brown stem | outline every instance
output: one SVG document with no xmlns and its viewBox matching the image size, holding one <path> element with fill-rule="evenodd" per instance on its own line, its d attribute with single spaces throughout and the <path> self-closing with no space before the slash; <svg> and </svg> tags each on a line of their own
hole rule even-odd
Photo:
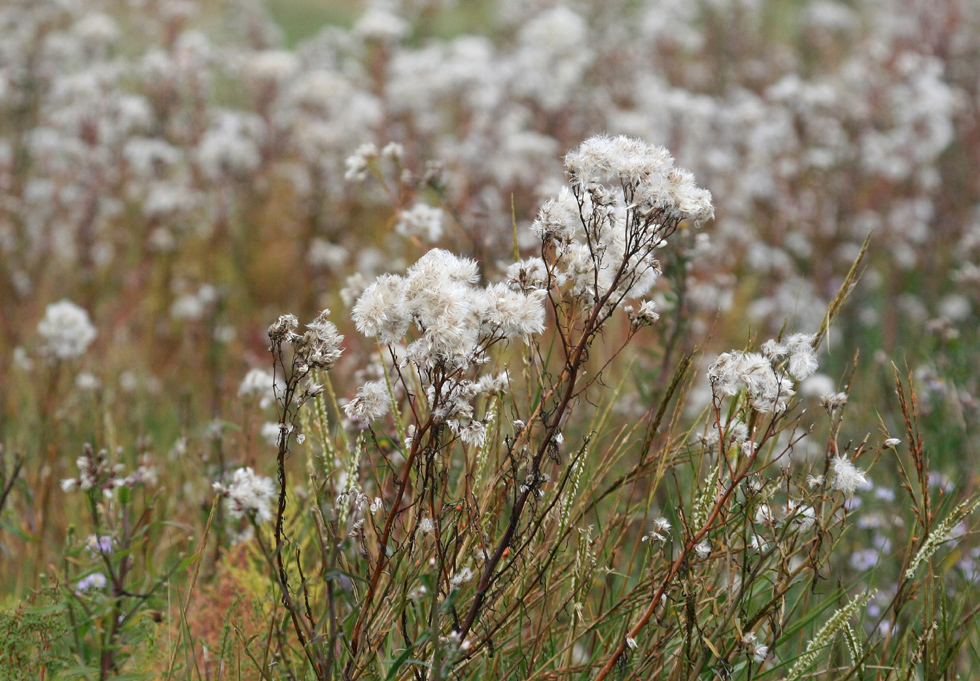
<svg viewBox="0 0 980 681">
<path fill-rule="evenodd" d="M 410 474 L 415 460 L 421 448 L 419 444 L 423 436 L 432 426 L 432 416 L 413 438 L 412 445 L 398 489 L 394 503 L 386 521 L 379 547 L 377 563 L 369 581 L 367 593 L 360 609 L 360 613 L 351 635 L 351 657 L 347 667 L 347 675 L 351 673 L 359 651 L 360 639 L 370 607 L 377 590 L 380 579 L 387 562 L 387 549 L 393 529 L 395 520 L 401 508 L 401 501 L 408 486 Z"/>
<path fill-rule="evenodd" d="M 684 542 L 683 549 L 671 565 L 665 577 L 651 599 L 650 603 L 639 620 L 619 644 L 593 681 L 603 681 L 616 665 L 621 656 L 625 653 L 627 645 L 626 638 L 636 638 L 654 614 L 670 583 L 686 563 L 688 555 L 710 530 L 739 484 L 750 473 L 757 454 L 753 453 L 743 471 L 741 475 L 734 476 L 731 483 L 717 500 L 711 513 L 701 528 Z"/>
</svg>

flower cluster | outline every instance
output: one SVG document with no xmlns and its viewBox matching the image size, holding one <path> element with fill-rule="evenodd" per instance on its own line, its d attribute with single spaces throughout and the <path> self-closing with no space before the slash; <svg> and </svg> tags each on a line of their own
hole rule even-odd
<svg viewBox="0 0 980 681">
<path fill-rule="evenodd" d="M 761 353 L 737 351 L 723 353 L 709 366 L 708 375 L 714 394 L 720 397 L 737 395 L 740 391 L 745 390 L 750 404 L 756 410 L 764 413 L 784 411 L 787 400 L 795 394 L 793 379 L 802 380 L 813 374 L 817 367 L 812 336 L 804 334 L 794 334 L 784 343 L 769 341 L 763 345 Z M 783 359 L 790 376 L 780 370 Z"/>
<path fill-rule="evenodd" d="M 674 166 L 672 157 L 665 149 L 623 136 L 612 138 L 597 136 L 586 140 L 564 158 L 571 185 L 543 205 L 531 229 L 553 253 L 554 263 L 550 268 L 535 260 L 520 263 L 510 274 L 511 280 L 521 287 L 547 286 L 551 279 L 558 288 L 568 287 L 572 295 L 592 305 L 603 304 L 613 308 L 621 299 L 642 297 L 653 287 L 662 271 L 656 255 L 683 220 L 698 224 L 714 215 L 709 191 L 696 186 L 690 173 Z M 648 300 L 630 317 L 635 327 L 651 323 L 658 317 Z"/>
<path fill-rule="evenodd" d="M 831 469 L 834 475 L 830 483 L 832 488 L 840 491 L 847 495 L 851 495 L 860 487 L 867 483 L 867 479 L 863 471 L 854 466 L 852 462 L 840 456 L 835 456 L 831 462 Z"/>
<path fill-rule="evenodd" d="M 346 404 L 344 408 L 348 418 L 357 421 L 363 420 L 369 421 L 378 419 L 384 416 L 390 409 L 390 398 L 388 388 L 384 380 L 366 382 L 360 387 L 355 398 Z"/>
<path fill-rule="evenodd" d="M 443 234 L 443 211 L 438 208 L 434 208 L 422 203 L 417 203 L 411 208 L 402 212 L 399 220 L 395 226 L 395 231 L 405 236 L 417 236 L 429 242 L 437 242 Z"/>
<path fill-rule="evenodd" d="M 276 498 L 276 489 L 272 479 L 256 474 L 251 467 L 238 468 L 232 475 L 230 482 L 226 485 L 216 481 L 213 485 L 213 489 L 219 494 L 225 497 L 225 506 L 230 516 L 234 518 L 240 518 L 247 515 L 260 524 L 271 521 L 273 517 L 272 510 L 273 504 Z"/>
<path fill-rule="evenodd" d="M 480 360 L 486 345 L 496 340 L 525 336 L 544 331 L 544 291 L 518 292 L 501 283 L 479 288 L 476 284 L 479 278 L 476 262 L 441 249 L 433 249 L 417 261 L 404 276 L 388 274 L 380 277 L 366 289 L 354 306 L 352 315 L 359 331 L 386 344 L 400 343 L 413 323 L 421 335 L 407 346 L 406 357 L 421 368 L 443 367 L 450 370 L 460 369 Z"/>
<path fill-rule="evenodd" d="M 289 314 L 280 316 L 269 328 L 268 334 L 274 344 L 288 343 L 293 345 L 298 357 L 303 361 L 302 374 L 314 369 L 328 370 L 334 366 L 343 352 L 342 344 L 344 337 L 338 333 L 336 326 L 329 319 L 330 310 L 325 308 L 314 321 L 307 325 L 307 330 L 302 334 L 297 333 L 299 323 L 295 316 Z"/>
<path fill-rule="evenodd" d="M 710 192 L 697 186 L 691 173 L 673 165 L 673 158 L 665 148 L 624 136 L 613 137 L 595 136 L 584 141 L 580 147 L 565 157 L 565 167 L 570 177 L 573 190 L 589 193 L 599 205 L 604 205 L 608 185 L 624 185 L 632 202 L 626 207 L 650 228 L 654 215 L 659 223 L 687 220 L 699 222 L 713 218 L 714 214 Z"/>
<path fill-rule="evenodd" d="M 133 488 L 138 485 L 153 486 L 157 481 L 156 468 L 150 464 L 148 460 L 144 460 L 135 472 L 127 476 L 121 476 L 124 465 L 112 463 L 107 450 L 103 449 L 96 452 L 92 446 L 86 443 L 83 448 L 83 454 L 76 461 L 80 477 L 61 480 L 61 489 L 66 492 L 77 490 L 88 492 L 92 490 L 101 490 L 107 498 L 113 496 L 115 490 L 121 487 Z"/>
<path fill-rule="evenodd" d="M 38 332 L 43 339 L 41 350 L 44 355 L 59 360 L 75 359 L 81 357 L 96 337 L 97 333 L 86 311 L 67 299 L 47 306 L 44 317 L 38 324 Z"/>
</svg>

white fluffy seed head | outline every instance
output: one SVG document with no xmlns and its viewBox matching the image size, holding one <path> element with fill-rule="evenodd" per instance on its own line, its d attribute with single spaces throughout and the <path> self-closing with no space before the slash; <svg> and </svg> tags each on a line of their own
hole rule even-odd
<svg viewBox="0 0 980 681">
<path fill-rule="evenodd" d="M 232 475 L 230 483 L 226 486 L 219 482 L 213 484 L 213 488 L 219 493 L 226 497 L 225 504 L 230 516 L 240 518 L 246 514 L 254 515 L 255 521 L 259 523 L 269 522 L 273 518 L 272 507 L 276 494 L 275 486 L 272 479 L 256 474 L 251 467 L 237 469 Z"/>
<path fill-rule="evenodd" d="M 867 483 L 867 479 L 863 471 L 854 466 L 852 462 L 838 455 L 834 457 L 831 463 L 831 468 L 834 476 L 831 482 L 831 487 L 842 492 L 846 495 L 852 495 L 858 488 Z"/>
<path fill-rule="evenodd" d="M 345 413 L 352 421 L 372 421 L 383 417 L 390 409 L 391 400 L 387 385 L 384 380 L 369 381 L 359 388 L 355 397 L 344 406 Z"/>
<path fill-rule="evenodd" d="M 81 357 L 96 337 L 97 332 L 90 319 L 87 311 L 67 299 L 47 305 L 44 318 L 39 322 L 37 329 L 42 339 L 41 352 L 52 359 L 67 360 Z"/>
<path fill-rule="evenodd" d="M 392 344 L 400 342 L 407 332 L 411 321 L 411 317 L 406 298 L 406 282 L 401 276 L 386 274 L 381 276 L 365 290 L 354 306 L 352 316 L 358 331 L 368 337 L 377 337 L 381 343 Z"/>
</svg>

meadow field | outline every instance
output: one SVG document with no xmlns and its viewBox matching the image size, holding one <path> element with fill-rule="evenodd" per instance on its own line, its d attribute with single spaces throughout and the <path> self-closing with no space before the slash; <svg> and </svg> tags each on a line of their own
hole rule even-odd
<svg viewBox="0 0 980 681">
<path fill-rule="evenodd" d="M 1 0 L 0 5 L 0 680 L 104 679 L 349 681 L 934 680 L 980 678 L 980 9 L 977 0 L 188 0 Z"/>
</svg>

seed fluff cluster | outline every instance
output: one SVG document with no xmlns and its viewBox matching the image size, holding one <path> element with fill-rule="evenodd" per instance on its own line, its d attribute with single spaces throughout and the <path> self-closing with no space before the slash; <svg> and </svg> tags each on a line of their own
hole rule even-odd
<svg viewBox="0 0 980 681">
<path fill-rule="evenodd" d="M 353 318 L 359 331 L 386 344 L 400 343 L 414 323 L 420 335 L 407 348 L 407 358 L 421 368 L 443 367 L 450 370 L 463 368 L 481 360 L 485 346 L 494 340 L 515 338 L 544 331 L 544 291 L 519 292 L 502 283 L 478 287 L 479 274 L 476 261 L 457 256 L 443 249 L 433 249 L 417 261 L 404 276 L 384 274 L 367 288 L 353 307 Z"/>
<path fill-rule="evenodd" d="M 750 406 L 757 411 L 765 413 L 785 411 L 787 400 L 795 394 L 793 379 L 802 380 L 813 374 L 818 367 L 813 345 L 814 337 L 807 334 L 794 334 L 784 343 L 771 340 L 762 345 L 762 352 L 733 351 L 724 353 L 717 358 L 708 369 L 708 376 L 714 394 L 719 397 L 734 396 L 745 390 Z"/>
<path fill-rule="evenodd" d="M 273 479 L 256 474 L 251 467 L 238 468 L 233 474 L 228 486 L 216 481 L 213 485 L 213 489 L 220 494 L 225 497 L 225 505 L 229 515 L 235 518 L 240 518 L 247 514 L 253 517 L 257 523 L 265 523 L 272 520 L 272 506 L 276 498 L 276 491 Z"/>
<path fill-rule="evenodd" d="M 97 333 L 86 311 L 71 301 L 64 300 L 47 306 L 44 316 L 38 325 L 38 332 L 42 338 L 41 350 L 43 355 L 60 360 L 75 359 L 81 357 L 96 337 Z"/>
<path fill-rule="evenodd" d="M 525 261 L 511 273 L 512 280 L 527 285 L 549 273 L 558 287 L 569 287 L 573 295 L 595 305 L 603 301 L 612 308 L 625 298 L 638 298 L 650 291 L 662 271 L 655 252 L 666 244 L 666 240 L 685 219 L 697 224 L 714 216 L 710 193 L 696 185 L 692 174 L 673 165 L 673 159 L 666 149 L 623 136 L 614 137 L 594 136 L 564 158 L 571 185 L 542 207 L 531 229 L 547 247 L 553 248 L 555 263 L 550 268 L 537 258 Z M 638 326 L 657 320 L 652 305 L 645 302 L 630 318 Z"/>
</svg>

